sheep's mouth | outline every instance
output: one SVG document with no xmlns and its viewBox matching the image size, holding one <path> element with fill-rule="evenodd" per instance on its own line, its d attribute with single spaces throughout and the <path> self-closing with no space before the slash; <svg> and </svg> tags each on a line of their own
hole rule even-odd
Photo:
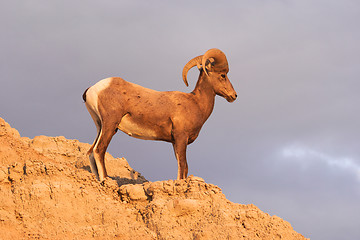
<svg viewBox="0 0 360 240">
<path fill-rule="evenodd" d="M 237 94 L 236 93 L 234 94 L 229 95 L 231 94 L 224 94 L 223 96 L 227 101 L 231 103 L 232 102 L 234 102 L 237 98 Z"/>
<path fill-rule="evenodd" d="M 227 91 L 225 90 L 219 93 L 219 95 L 223 97 L 229 102 L 230 102 L 230 103 L 235 101 L 237 99 L 237 95 L 236 92 L 234 92 L 231 94 Z"/>
<path fill-rule="evenodd" d="M 228 102 L 230 102 L 230 103 L 235 101 L 236 99 L 236 97 L 234 96 L 228 96 L 226 97 L 225 97 Z"/>
</svg>

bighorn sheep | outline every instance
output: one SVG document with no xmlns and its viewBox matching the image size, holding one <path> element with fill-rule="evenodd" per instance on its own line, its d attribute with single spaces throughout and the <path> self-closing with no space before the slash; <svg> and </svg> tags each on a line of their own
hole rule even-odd
<svg viewBox="0 0 360 240">
<path fill-rule="evenodd" d="M 107 148 L 113 136 L 118 129 L 133 137 L 149 140 L 160 140 L 172 143 L 178 164 L 178 170 L 177 179 L 187 178 L 188 168 L 186 157 L 186 146 L 192 143 L 197 137 L 203 125 L 212 112 L 216 95 L 223 96 L 228 102 L 232 102 L 238 97 L 227 76 L 229 69 L 225 54 L 218 49 L 210 49 L 203 55 L 191 59 L 185 66 L 182 73 L 184 83 L 188 86 L 187 73 L 192 67 L 197 66 L 200 73 L 195 89 L 190 93 L 186 93 L 175 91 L 160 92 L 131 83 L 117 77 L 108 78 L 100 81 L 86 90 L 83 95 L 86 106 L 97 128 L 97 136 L 88 152 L 92 171 L 96 176 L 98 180 L 103 181 L 107 176 L 104 157 Z"/>
</svg>

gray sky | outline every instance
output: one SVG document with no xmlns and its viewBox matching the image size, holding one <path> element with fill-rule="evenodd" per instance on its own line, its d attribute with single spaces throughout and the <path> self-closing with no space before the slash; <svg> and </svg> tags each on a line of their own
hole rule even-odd
<svg viewBox="0 0 360 240">
<path fill-rule="evenodd" d="M 254 204 L 267 213 L 278 215 L 291 223 L 295 230 L 313 239 L 357 239 L 360 234 L 359 222 L 360 206 L 360 149 L 359 144 L 360 60 L 360 1 L 307 0 L 299 1 L 276 0 L 272 1 L 249 0 L 233 1 L 114 1 L 48 1 L 44 0 L 20 1 L 16 0 L 8 1 L 0 0 L 0 116 L 20 131 L 22 136 L 33 137 L 37 135 L 63 136 L 91 143 L 96 135 L 95 127 L 81 99 L 84 90 L 103 78 L 117 76 L 156 90 L 176 90 L 190 92 L 194 87 L 199 72 L 195 69 L 189 72 L 190 87 L 186 88 L 181 78 L 182 69 L 187 61 L 211 48 L 217 47 L 226 53 L 230 66 L 229 76 L 239 96 L 236 102 L 230 104 L 223 98 L 217 97 L 214 111 L 196 141 L 188 149 L 189 172 L 221 187 L 228 198 L 232 201 L 244 204 Z M 126 157 L 130 165 L 152 181 L 176 178 L 177 166 L 171 144 L 140 140 L 118 133 L 113 139 L 108 151 L 116 157 Z"/>
</svg>

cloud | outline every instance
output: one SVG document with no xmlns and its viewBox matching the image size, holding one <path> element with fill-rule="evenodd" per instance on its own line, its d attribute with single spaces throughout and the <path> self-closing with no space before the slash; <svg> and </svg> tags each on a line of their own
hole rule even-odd
<svg viewBox="0 0 360 240">
<path fill-rule="evenodd" d="M 335 157 L 325 153 L 318 151 L 312 149 L 304 146 L 291 145 L 282 149 L 281 153 L 282 157 L 287 159 L 294 160 L 302 160 L 297 162 L 305 167 L 311 167 L 311 164 L 318 162 L 325 164 L 327 167 L 338 170 L 350 172 L 356 176 L 358 181 L 360 182 L 360 166 L 354 159 L 347 157 Z"/>
</svg>

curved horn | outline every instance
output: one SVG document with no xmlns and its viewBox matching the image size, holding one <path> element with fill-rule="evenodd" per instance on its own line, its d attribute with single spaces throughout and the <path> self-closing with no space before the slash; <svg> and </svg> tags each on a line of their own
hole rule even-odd
<svg viewBox="0 0 360 240">
<path fill-rule="evenodd" d="M 197 66 L 199 70 L 200 68 L 201 70 L 201 60 L 203 59 L 203 55 L 199 56 L 198 56 L 192 59 L 184 66 L 182 74 L 183 80 L 186 86 L 189 86 L 187 79 L 187 74 L 190 69 L 195 66 Z"/>
<path fill-rule="evenodd" d="M 228 63 L 225 55 L 221 50 L 214 48 L 209 50 L 203 55 L 202 62 L 202 64 L 204 72 L 208 75 L 206 68 L 207 65 L 205 64 L 209 64 L 209 62 L 213 65 L 216 70 L 228 69 Z"/>
</svg>

